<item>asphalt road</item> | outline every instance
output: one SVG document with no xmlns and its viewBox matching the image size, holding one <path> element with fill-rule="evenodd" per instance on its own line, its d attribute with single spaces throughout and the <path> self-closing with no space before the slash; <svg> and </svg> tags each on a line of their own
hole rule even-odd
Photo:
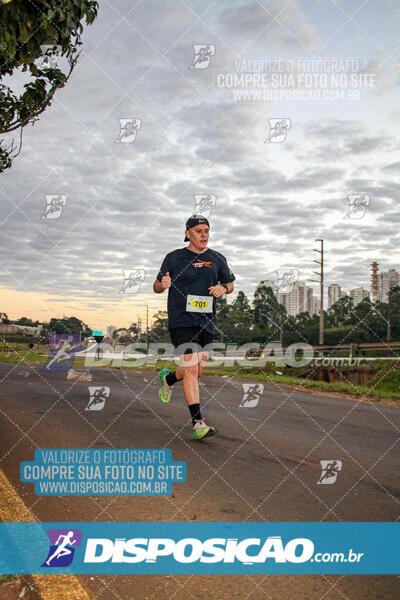
<svg viewBox="0 0 400 600">
<path fill-rule="evenodd" d="M 266 385 L 257 405 L 251 408 L 242 406 L 244 380 L 201 376 L 202 416 L 217 428 L 217 435 L 200 442 L 193 441 L 188 412 L 180 383 L 175 386 L 171 403 L 162 406 L 157 397 L 158 373 L 92 368 L 93 382 L 66 381 L 65 373 L 42 374 L 39 366 L 0 363 L 0 466 L 26 504 L 40 521 L 394 521 L 399 519 L 400 496 L 399 467 L 400 410 L 395 407 L 302 392 L 286 386 Z M 168 497 L 35 497 L 32 484 L 19 482 L 19 462 L 32 459 L 36 448 L 171 448 L 174 460 L 185 460 L 187 464 L 187 482 L 174 484 L 173 496 Z M 219 598 L 286 600 L 397 600 L 400 596 L 400 578 L 393 576 L 344 576 L 336 575 L 290 576 L 252 575 L 230 576 L 143 576 L 78 576 L 93 600 L 171 598 L 175 600 Z M 101 385 L 110 387 L 110 396 L 101 411 L 85 411 L 89 399 L 88 386 Z M 342 468 L 334 485 L 318 485 L 321 460 L 342 461 Z"/>
</svg>

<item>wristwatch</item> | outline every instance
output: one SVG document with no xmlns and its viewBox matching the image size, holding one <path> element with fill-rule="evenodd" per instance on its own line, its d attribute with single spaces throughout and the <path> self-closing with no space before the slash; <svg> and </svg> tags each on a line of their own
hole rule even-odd
<svg viewBox="0 0 400 600">
<path fill-rule="evenodd" d="M 223 283 L 222 286 L 225 287 L 226 291 L 229 292 L 229 289 L 227 284 L 225 283 Z"/>
</svg>

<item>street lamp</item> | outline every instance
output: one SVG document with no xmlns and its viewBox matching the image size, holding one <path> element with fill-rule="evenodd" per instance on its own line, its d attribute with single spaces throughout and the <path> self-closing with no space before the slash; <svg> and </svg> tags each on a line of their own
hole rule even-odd
<svg viewBox="0 0 400 600">
<path fill-rule="evenodd" d="M 321 257 L 321 261 L 314 260 L 312 261 L 320 265 L 320 271 L 318 272 L 312 271 L 317 275 L 319 275 L 319 280 L 309 280 L 320 283 L 320 315 L 319 338 L 319 344 L 323 346 L 324 340 L 324 322 L 323 301 L 324 285 L 323 287 L 324 275 L 323 268 L 324 264 L 324 260 L 323 255 L 324 251 L 323 246 L 323 239 L 318 239 L 314 240 L 320 242 L 320 250 L 316 249 L 312 249 L 316 252 L 320 253 Z"/>
</svg>

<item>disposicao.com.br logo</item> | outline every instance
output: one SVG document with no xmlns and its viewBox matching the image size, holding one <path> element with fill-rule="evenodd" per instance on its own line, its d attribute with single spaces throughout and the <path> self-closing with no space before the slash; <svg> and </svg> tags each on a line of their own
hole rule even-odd
<svg viewBox="0 0 400 600">
<path fill-rule="evenodd" d="M 386 522 L 278 522 L 100 522 L 0 523 L 0 547 L 14 550 L 0 553 L 0 573 L 61 573 L 66 572 L 80 574 L 145 574 L 180 573 L 239 574 L 243 573 L 310 574 L 332 573 L 351 574 L 399 574 L 400 556 L 400 523 Z"/>
<path fill-rule="evenodd" d="M 105 563 L 110 561 L 114 563 L 155 563 L 160 559 L 168 557 L 179 563 L 233 563 L 238 562 L 248 566 L 257 563 L 264 563 L 270 559 L 276 563 L 304 563 L 308 561 L 325 562 L 352 562 L 359 561 L 364 554 L 354 552 L 350 549 L 347 556 L 343 553 L 316 553 L 314 558 L 314 544 L 309 538 L 293 538 L 284 545 L 281 536 L 271 536 L 265 539 L 259 538 L 247 538 L 240 540 L 236 538 L 210 538 L 203 540 L 191 537 L 183 538 L 177 541 L 170 538 L 119 538 L 115 539 L 91 538 L 87 540 L 84 559 L 84 563 Z"/>
</svg>

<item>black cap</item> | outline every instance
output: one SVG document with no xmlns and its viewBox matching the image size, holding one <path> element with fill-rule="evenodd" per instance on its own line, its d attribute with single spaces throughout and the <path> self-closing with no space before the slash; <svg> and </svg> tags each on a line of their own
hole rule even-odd
<svg viewBox="0 0 400 600">
<path fill-rule="evenodd" d="M 208 221 L 204 216 L 200 215 L 193 215 L 187 220 L 186 225 L 186 230 L 190 229 L 195 226 L 199 224 L 204 224 L 208 225 L 209 228 L 210 226 Z M 184 241 L 189 241 L 189 237 L 185 236 Z"/>
</svg>

